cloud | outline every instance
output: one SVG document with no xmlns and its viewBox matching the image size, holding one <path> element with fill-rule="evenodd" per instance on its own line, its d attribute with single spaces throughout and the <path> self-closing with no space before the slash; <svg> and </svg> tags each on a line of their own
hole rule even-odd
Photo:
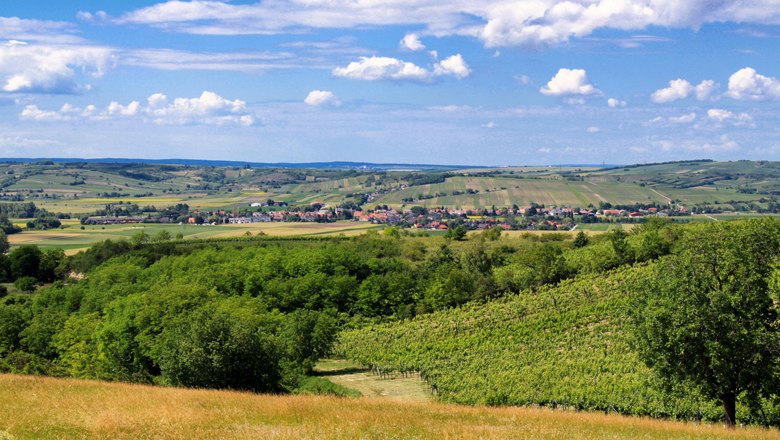
<svg viewBox="0 0 780 440">
<path fill-rule="evenodd" d="M 612 108 L 621 107 L 625 107 L 627 106 L 627 102 L 613 98 L 609 98 L 607 101 L 607 105 Z"/>
<path fill-rule="evenodd" d="M 84 83 L 88 77 L 97 78 L 102 76 L 112 58 L 113 51 L 108 48 L 94 46 L 30 44 L 13 40 L 4 44 L 0 44 L 0 88 L 7 93 L 40 93 L 73 94 L 89 89 L 90 85 Z"/>
<path fill-rule="evenodd" d="M 471 70 L 460 54 L 455 54 L 435 64 L 433 74 L 435 76 L 442 76 L 451 75 L 459 79 L 467 78 L 471 74 Z"/>
<path fill-rule="evenodd" d="M 716 153 L 732 151 L 740 149 L 740 145 L 726 134 L 720 136 L 719 140 L 714 142 L 692 140 L 674 141 L 664 140 L 653 142 L 654 147 L 658 148 L 665 152 L 680 150 L 689 152 L 710 153 Z"/>
<path fill-rule="evenodd" d="M 402 80 L 425 81 L 430 77 L 430 72 L 412 63 L 389 57 L 361 57 L 359 61 L 351 62 L 345 67 L 339 67 L 332 70 L 335 76 L 351 79 L 372 81 L 388 79 L 397 80 Z"/>
<path fill-rule="evenodd" d="M 361 57 L 359 61 L 351 62 L 345 67 L 338 67 L 332 70 L 333 75 L 350 79 L 371 81 L 382 80 L 416 81 L 421 82 L 429 81 L 435 77 L 446 76 L 453 76 L 459 79 L 469 76 L 471 71 L 459 53 L 445 59 L 435 64 L 432 71 L 418 66 L 412 63 L 389 57 Z"/>
<path fill-rule="evenodd" d="M 420 51 L 426 48 L 424 44 L 420 40 L 418 35 L 413 33 L 409 33 L 411 34 L 406 34 L 400 42 L 401 48 L 406 49 L 412 51 Z"/>
<path fill-rule="evenodd" d="M 307 96 L 304 100 L 304 103 L 311 106 L 327 106 L 325 105 L 337 106 L 341 104 L 341 102 L 336 95 L 329 91 L 317 90 L 312 90 Z"/>
<path fill-rule="evenodd" d="M 225 53 L 205 52 L 196 52 L 166 49 L 136 49 L 122 51 L 119 55 L 119 62 L 125 65 L 164 70 L 234 71 L 240 72 L 255 73 L 281 69 L 317 67 L 318 61 L 304 57 L 296 57 L 293 53 L 285 51 L 278 52 L 266 51 Z"/>
<path fill-rule="evenodd" d="M 458 105 L 445 105 L 441 106 L 433 106 L 427 107 L 427 110 L 435 112 L 452 113 L 459 113 L 466 112 L 472 110 L 472 107 L 468 106 Z"/>
<path fill-rule="evenodd" d="M 253 125 L 255 121 L 253 116 L 246 111 L 246 102 L 239 100 L 229 100 L 209 91 L 204 91 L 198 98 L 176 98 L 172 103 L 168 103 L 166 96 L 159 94 L 154 94 L 147 101 L 150 105 L 145 112 L 158 124 L 164 124 L 183 125 L 197 123 L 212 125 L 242 125 L 246 126 Z"/>
<path fill-rule="evenodd" d="M 719 86 L 715 81 L 711 80 L 705 80 L 698 84 L 695 88 L 695 95 L 697 100 L 701 101 L 714 100 L 715 96 L 713 94 L 718 90 Z"/>
<path fill-rule="evenodd" d="M 83 39 L 75 35 L 76 28 L 73 24 L 65 22 L 24 19 L 13 17 L 0 17 L 0 40 L 18 40 L 36 43 L 53 44 L 78 44 L 83 43 Z"/>
<path fill-rule="evenodd" d="M 755 69 L 747 67 L 732 74 L 729 79 L 726 95 L 734 99 L 741 100 L 750 100 L 755 101 L 780 99 L 780 82 L 776 78 L 764 76 L 757 73 Z"/>
<path fill-rule="evenodd" d="M 691 112 L 683 115 L 666 117 L 658 116 L 648 121 L 645 125 L 651 126 L 654 125 L 682 124 L 689 124 L 695 121 L 698 116 L 695 112 Z"/>
<path fill-rule="evenodd" d="M 602 130 L 598 127 L 594 126 L 591 126 L 586 129 L 587 134 L 588 133 L 594 134 L 597 133 L 598 133 Z"/>
<path fill-rule="evenodd" d="M 708 110 L 707 113 L 708 118 L 719 123 L 730 123 L 736 126 L 740 126 L 754 128 L 756 125 L 752 117 L 748 114 L 743 112 L 741 113 L 734 113 L 728 110 L 714 108 Z"/>
<path fill-rule="evenodd" d="M 97 121 L 120 118 L 141 118 L 159 125 L 188 125 L 192 124 L 215 125 L 230 125 L 249 126 L 256 123 L 254 116 L 246 110 L 246 102 L 239 100 L 228 100 L 212 92 L 205 91 L 197 98 L 175 98 L 172 103 L 163 93 L 156 93 L 148 97 L 146 106 L 137 101 L 133 101 L 125 106 L 113 100 L 103 110 L 94 105 L 88 105 L 82 109 L 66 103 L 57 111 L 42 110 L 35 105 L 27 105 L 19 115 L 20 119 L 32 121 Z"/>
<path fill-rule="evenodd" d="M 780 13 L 774 0 L 748 0 L 737 2 L 721 0 L 539 0 L 524 2 L 513 0 L 491 0 L 482 2 L 426 0 L 411 1 L 379 0 L 361 2 L 336 0 L 267 0 L 250 4 L 209 0 L 163 2 L 135 10 L 114 19 L 117 23 L 149 25 L 171 31 L 208 35 L 273 34 L 311 29 L 352 29 L 361 27 L 397 26 L 404 25 L 424 28 L 421 33 L 438 36 L 466 36 L 479 39 L 488 47 L 561 44 L 573 38 L 586 37 L 601 29 L 640 30 L 656 27 L 697 29 L 707 23 L 731 23 L 769 25 L 780 24 Z M 81 13 L 82 17 L 91 18 L 97 14 Z"/>
<path fill-rule="evenodd" d="M 553 78 L 543 87 L 539 90 L 543 94 L 553 96 L 561 96 L 580 95 L 582 96 L 600 94 L 601 92 L 588 82 L 586 71 L 582 69 L 573 69 L 561 68 Z"/>
<path fill-rule="evenodd" d="M 669 81 L 669 87 L 657 90 L 651 96 L 651 100 L 656 103 L 668 103 L 694 96 L 700 101 L 711 100 L 714 98 L 713 93 L 719 88 L 718 84 L 711 80 L 705 80 L 695 86 L 685 79 L 677 79 Z"/>
<path fill-rule="evenodd" d="M 42 121 L 58 121 L 65 120 L 67 117 L 60 112 L 52 111 L 45 111 L 40 109 L 35 105 L 29 105 L 24 108 L 20 114 L 20 118 L 25 120 Z"/>
<path fill-rule="evenodd" d="M 697 117 L 696 113 L 692 112 L 691 113 L 675 117 L 670 117 L 669 116 L 668 121 L 675 124 L 679 124 L 692 123 Z"/>
<path fill-rule="evenodd" d="M 656 103 L 666 103 L 686 98 L 695 91 L 695 87 L 689 82 L 683 79 L 669 80 L 669 87 L 655 91 L 651 96 L 651 100 Z"/>
<path fill-rule="evenodd" d="M 140 103 L 137 101 L 133 101 L 126 106 L 122 105 L 115 101 L 113 101 L 108 105 L 107 111 L 109 115 L 134 116 L 138 114 L 140 109 Z M 94 109 L 89 109 L 90 114 Z"/>
</svg>

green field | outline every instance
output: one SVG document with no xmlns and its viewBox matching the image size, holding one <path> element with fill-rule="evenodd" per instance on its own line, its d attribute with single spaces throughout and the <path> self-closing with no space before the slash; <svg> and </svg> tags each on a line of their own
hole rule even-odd
<svg viewBox="0 0 780 440">
<path fill-rule="evenodd" d="M 44 249 L 57 248 L 64 249 L 70 253 L 87 248 L 94 243 L 108 239 L 114 240 L 127 239 L 142 232 L 153 237 L 161 231 L 168 231 L 173 238 L 180 233 L 187 239 L 221 238 L 263 233 L 276 236 L 336 235 L 341 234 L 350 235 L 364 233 L 368 230 L 381 229 L 382 225 L 368 225 L 363 223 L 349 222 L 325 223 L 261 223 L 234 225 L 193 225 L 161 224 L 85 225 L 83 230 L 78 221 L 65 222 L 66 228 L 50 230 L 32 230 L 10 235 L 9 241 L 13 247 L 34 244 Z"/>
<path fill-rule="evenodd" d="M 551 206 L 564 206 L 575 207 L 598 206 L 603 203 L 626 205 L 655 203 L 664 206 L 672 199 L 685 206 L 690 206 L 703 203 L 727 203 L 733 200 L 740 201 L 754 201 L 761 198 L 754 194 L 740 194 L 734 189 L 728 188 L 716 191 L 709 188 L 695 188 L 679 189 L 666 186 L 642 186 L 601 176 L 589 177 L 582 181 L 563 180 L 552 176 L 547 178 L 532 178 L 523 176 L 491 177 L 450 177 L 443 183 L 417 186 L 383 195 L 372 203 L 396 206 L 412 205 L 457 207 L 467 209 L 478 209 L 492 206 L 503 207 L 514 205 L 525 206 L 535 203 Z M 476 194 L 464 194 L 452 195 L 453 191 L 465 193 L 469 190 L 476 191 Z M 404 202 L 403 199 L 413 198 L 414 202 Z M 435 196 L 444 193 L 449 194 L 445 196 Z"/>
</svg>

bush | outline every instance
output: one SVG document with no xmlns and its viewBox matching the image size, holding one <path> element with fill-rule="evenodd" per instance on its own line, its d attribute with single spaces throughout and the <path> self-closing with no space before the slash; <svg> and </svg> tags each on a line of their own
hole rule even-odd
<svg viewBox="0 0 780 440">
<path fill-rule="evenodd" d="M 29 293 L 34 292 L 38 281 L 35 277 L 26 276 L 17 279 L 14 283 L 16 289 L 22 292 Z"/>
</svg>

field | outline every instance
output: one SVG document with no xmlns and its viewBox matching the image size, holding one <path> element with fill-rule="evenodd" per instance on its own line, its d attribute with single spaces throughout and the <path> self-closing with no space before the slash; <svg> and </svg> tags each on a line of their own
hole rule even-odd
<svg viewBox="0 0 780 440">
<path fill-rule="evenodd" d="M 718 425 L 683 423 L 622 416 L 528 408 L 500 408 L 455 406 L 436 403 L 409 403 L 377 398 L 344 398 L 309 396 L 280 396 L 221 391 L 194 390 L 0 374 L 0 438 L 100 438 L 123 439 L 154 438 L 226 438 L 307 439 L 387 439 L 398 438 L 503 439 L 524 438 L 567 439 L 637 438 L 652 439 L 779 439 L 780 432 L 753 427 L 730 430 Z"/>
<path fill-rule="evenodd" d="M 351 235 L 363 233 L 368 230 L 380 228 L 383 226 L 352 222 L 322 223 L 262 223 L 227 225 L 214 225 L 142 224 L 91 226 L 84 226 L 83 231 L 77 221 L 72 220 L 64 222 L 67 228 L 51 230 L 28 230 L 8 236 L 12 247 L 30 244 L 34 244 L 44 249 L 61 248 L 70 253 L 87 248 L 93 243 L 105 240 L 127 239 L 141 232 L 153 237 L 161 231 L 168 231 L 173 237 L 180 233 L 187 239 L 221 238 L 262 233 L 279 236 L 305 235 L 336 235 L 340 234 Z"/>
</svg>

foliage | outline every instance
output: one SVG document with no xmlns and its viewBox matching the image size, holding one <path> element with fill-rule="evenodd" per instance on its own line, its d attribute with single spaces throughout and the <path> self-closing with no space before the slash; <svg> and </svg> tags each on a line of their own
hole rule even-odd
<svg viewBox="0 0 780 440">
<path fill-rule="evenodd" d="M 574 248 L 581 248 L 587 246 L 589 242 L 588 236 L 583 231 L 579 231 L 574 240 L 572 244 Z"/>
<path fill-rule="evenodd" d="M 638 352 L 644 362 L 670 383 L 688 382 L 702 391 L 705 396 L 723 402 L 727 424 L 736 424 L 734 404 L 740 395 L 753 402 L 773 396 L 777 378 L 771 373 L 780 367 L 780 330 L 777 309 L 769 290 L 772 261 L 780 255 L 780 222 L 764 220 L 755 220 L 738 223 L 719 223 L 688 231 L 680 244 L 680 252 L 656 266 L 653 276 L 632 288 L 640 294 L 632 308 Z"/>
<path fill-rule="evenodd" d="M 24 276 L 18 279 L 13 283 L 17 290 L 26 293 L 30 293 L 35 291 L 36 286 L 37 282 L 36 278 L 29 276 Z"/>
<path fill-rule="evenodd" d="M 468 231 L 464 225 L 459 225 L 453 228 L 448 229 L 444 236 L 445 238 L 457 241 L 461 241 L 465 239 Z"/>
</svg>

